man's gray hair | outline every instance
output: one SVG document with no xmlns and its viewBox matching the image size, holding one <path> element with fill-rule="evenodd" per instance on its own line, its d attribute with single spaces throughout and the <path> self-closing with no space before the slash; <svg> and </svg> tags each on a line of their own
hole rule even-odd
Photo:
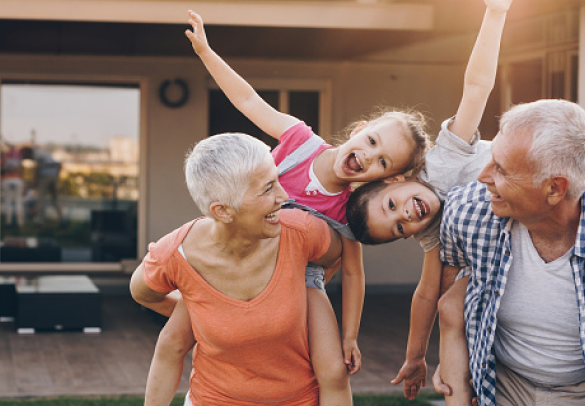
<svg viewBox="0 0 585 406">
<path fill-rule="evenodd" d="M 501 119 L 500 128 L 508 134 L 520 131 L 526 131 L 532 134 L 532 146 L 528 153 L 534 175 L 534 182 L 535 186 L 554 176 L 565 176 L 569 181 L 568 198 L 579 198 L 585 190 L 585 110 L 575 103 L 564 100 L 546 99 L 529 103 L 516 105 L 504 114 Z"/>
<path fill-rule="evenodd" d="M 262 164 L 271 158 L 269 146 L 258 139 L 246 134 L 238 133 L 226 133 L 212 136 L 205 139 L 196 144 L 190 153 L 186 157 L 184 166 L 187 186 L 193 200 L 204 215 L 210 216 L 209 206 L 214 202 L 219 202 L 238 210 L 241 206 L 244 195 L 251 183 L 251 174 Z"/>
</svg>

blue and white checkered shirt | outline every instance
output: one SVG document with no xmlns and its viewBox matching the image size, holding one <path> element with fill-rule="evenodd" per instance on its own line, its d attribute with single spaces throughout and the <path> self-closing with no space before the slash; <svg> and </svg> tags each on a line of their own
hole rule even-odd
<svg viewBox="0 0 585 406">
<path fill-rule="evenodd" d="M 455 188 L 449 194 L 446 202 L 442 219 L 440 238 L 442 244 L 441 259 L 447 264 L 458 267 L 470 266 L 472 270 L 465 301 L 465 316 L 471 375 L 481 406 L 495 405 L 496 365 L 494 342 L 497 322 L 496 314 L 506 287 L 507 277 L 513 258 L 511 252 L 511 228 L 514 220 L 495 216 L 491 209 L 489 193 L 483 183 L 474 182 L 467 185 Z M 575 244 L 570 261 L 572 267 L 579 311 L 581 347 L 585 361 L 585 215 L 585 194 L 581 200 L 581 216 Z"/>
</svg>

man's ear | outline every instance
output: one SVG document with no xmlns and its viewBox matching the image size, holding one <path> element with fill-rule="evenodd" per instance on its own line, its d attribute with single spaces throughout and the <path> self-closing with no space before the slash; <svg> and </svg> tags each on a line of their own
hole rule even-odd
<svg viewBox="0 0 585 406">
<path fill-rule="evenodd" d="M 218 220 L 224 223 L 231 223 L 233 220 L 234 209 L 229 206 L 222 204 L 218 202 L 213 202 L 210 206 L 210 212 L 213 217 Z"/>
<path fill-rule="evenodd" d="M 404 182 L 406 179 L 406 177 L 405 176 L 401 174 L 396 174 L 398 175 L 391 176 L 384 179 L 383 178 L 383 182 L 388 183 L 400 182 Z"/>
<path fill-rule="evenodd" d="M 547 202 L 551 205 L 555 205 L 562 201 L 566 196 L 568 191 L 569 185 L 569 181 L 566 177 L 560 176 L 555 176 L 545 181 L 545 188 L 547 196 Z"/>
<path fill-rule="evenodd" d="M 352 131 L 350 135 L 350 137 L 352 137 L 364 129 L 367 124 L 367 122 L 365 121 L 361 121 Z"/>
</svg>

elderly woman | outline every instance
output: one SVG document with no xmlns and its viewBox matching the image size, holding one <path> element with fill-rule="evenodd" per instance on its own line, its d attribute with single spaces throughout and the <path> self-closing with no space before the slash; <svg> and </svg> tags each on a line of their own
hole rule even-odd
<svg viewBox="0 0 585 406">
<path fill-rule="evenodd" d="M 222 134 L 205 139 L 196 145 L 185 164 L 187 183 L 191 196 L 205 217 L 191 221 L 149 246 L 149 252 L 131 279 L 131 292 L 136 301 L 162 314 L 169 315 L 177 303 L 178 295 L 168 294 L 178 288 L 186 305 L 197 344 L 193 352 L 193 367 L 188 401 L 195 405 L 254 405 L 266 403 L 284 405 L 318 405 L 318 387 L 309 358 L 307 323 L 307 306 L 304 271 L 308 262 L 325 266 L 331 266 L 341 253 L 340 239 L 323 221 L 298 210 L 280 210 L 281 203 L 288 198 L 278 181 L 278 173 L 268 147 L 259 140 L 245 134 Z"/>
</svg>

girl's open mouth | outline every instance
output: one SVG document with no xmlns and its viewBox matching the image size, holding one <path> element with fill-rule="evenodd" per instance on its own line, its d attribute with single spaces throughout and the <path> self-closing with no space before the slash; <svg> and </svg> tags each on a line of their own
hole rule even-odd
<svg viewBox="0 0 585 406">
<path fill-rule="evenodd" d="M 345 164 L 346 169 L 350 172 L 356 173 L 360 173 L 363 169 L 362 165 L 355 153 L 351 153 L 347 158 Z"/>
</svg>

